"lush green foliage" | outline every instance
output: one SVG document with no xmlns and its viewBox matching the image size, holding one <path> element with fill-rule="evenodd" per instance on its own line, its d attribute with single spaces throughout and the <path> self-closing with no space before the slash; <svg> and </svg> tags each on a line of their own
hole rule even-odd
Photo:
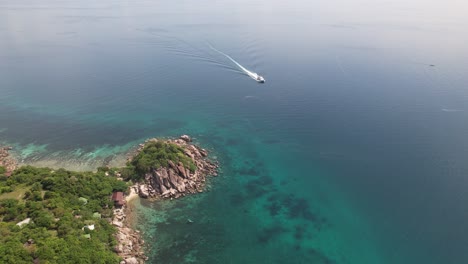
<svg viewBox="0 0 468 264">
<path fill-rule="evenodd" d="M 109 198 L 114 190 L 123 191 L 127 189 L 126 183 L 118 180 L 112 176 L 106 176 L 104 171 L 77 173 L 61 169 L 56 171 L 46 168 L 38 168 L 27 166 L 16 170 L 11 177 L 0 179 L 0 190 L 5 189 L 9 191 L 25 190 L 22 199 L 1 198 L 9 193 L 0 194 L 0 263 L 32 263 L 33 259 L 39 259 L 41 263 L 118 263 L 118 258 L 112 250 L 116 243 L 113 237 L 116 229 L 105 219 L 112 216 L 112 203 Z M 27 218 L 31 218 L 31 223 L 19 227 L 15 224 Z M 95 230 L 83 229 L 83 226 L 95 224 Z M 95 212 L 101 214 L 103 218 L 92 217 Z M 84 238 L 84 234 L 91 234 L 91 239 Z M 85 198 L 88 202 L 85 204 L 80 198 Z M 31 244 L 26 243 L 31 239 L 35 242 Z"/>
<path fill-rule="evenodd" d="M 169 166 L 168 161 L 173 161 L 175 165 L 180 162 L 188 169 L 193 172 L 196 170 L 196 167 L 192 160 L 188 157 L 186 155 L 183 148 L 171 143 L 162 142 L 162 141 L 148 143 L 143 149 L 129 164 L 126 169 L 128 171 L 122 171 L 122 176 L 130 176 L 126 178 L 139 179 L 138 175 L 142 176 L 151 169 L 156 169 L 160 167 L 165 167 Z"/>
<path fill-rule="evenodd" d="M 9 177 L 4 176 L 5 168 L 0 167 L 0 263 L 32 263 L 35 258 L 44 263 L 118 263 L 118 257 L 113 251 L 116 242 L 113 236 L 115 229 L 106 219 L 112 218 L 112 204 L 110 197 L 113 191 L 126 191 L 128 187 L 127 183 L 119 180 L 115 177 L 105 175 L 116 175 L 118 171 L 123 179 L 130 180 L 140 180 L 149 170 L 169 166 L 169 160 L 176 164 L 182 163 L 185 168 L 195 172 L 196 167 L 192 160 L 184 154 L 184 149 L 174 144 L 159 141 L 148 143 L 142 150 L 126 167 L 121 169 L 100 167 L 96 173 L 90 172 L 73 172 L 62 169 L 54 171 L 48 168 L 38 168 L 27 166 L 19 168 Z M 31 222 L 20 227 L 16 223 L 31 218 Z M 94 231 L 83 227 L 94 224 Z M 89 234 L 92 238 L 85 238 Z"/>
</svg>

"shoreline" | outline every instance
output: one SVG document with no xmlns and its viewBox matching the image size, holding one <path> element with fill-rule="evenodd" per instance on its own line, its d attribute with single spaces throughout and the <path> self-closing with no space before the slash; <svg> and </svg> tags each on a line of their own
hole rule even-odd
<svg viewBox="0 0 468 264">
<path fill-rule="evenodd" d="M 115 237 L 117 241 L 117 244 L 114 250 L 123 260 L 119 264 L 142 264 L 148 259 L 144 253 L 143 246 L 145 242 L 142 237 L 139 230 L 136 229 L 136 225 L 138 216 L 135 203 L 139 201 L 139 197 L 134 190 L 134 186 L 129 186 L 129 193 L 125 198 L 125 205 L 120 208 L 116 208 L 113 210 L 114 216 L 112 220 L 112 224 L 117 230 Z"/>
<path fill-rule="evenodd" d="M 0 141 L 0 165 L 1 167 L 2 154 L 3 148 L 9 148 L 9 157 L 15 160 L 17 167 L 25 166 L 42 167 L 47 167 L 53 169 L 58 169 L 63 168 L 68 170 L 80 172 L 89 171 L 95 171 L 100 167 L 107 167 L 118 168 L 125 167 L 129 156 L 137 150 L 139 143 L 144 142 L 144 138 L 137 140 L 133 140 L 120 145 L 99 145 L 88 147 L 84 149 L 78 147 L 70 149 L 64 150 L 55 149 L 51 150 L 43 146 L 31 144 L 17 144 L 11 141 Z"/>
<path fill-rule="evenodd" d="M 5 174 L 6 176 L 10 176 L 13 171 L 17 168 L 19 167 L 17 160 L 10 154 L 10 152 L 13 148 L 9 146 L 5 146 L 5 147 L 0 146 L 0 166 L 4 167 L 5 169 Z"/>
<path fill-rule="evenodd" d="M 217 176 L 218 163 L 207 158 L 208 151 L 192 143 L 192 139 L 188 135 L 183 135 L 175 139 L 162 138 L 164 139 L 151 138 L 142 143 L 130 148 L 128 152 L 120 155 L 120 161 L 124 156 L 127 162 L 131 161 L 137 155 L 144 150 L 145 146 L 158 142 L 175 145 L 183 150 L 182 154 L 191 160 L 196 169 L 191 171 L 185 165 L 180 162 L 174 162 L 168 160 L 169 165 L 156 170 L 154 169 L 145 174 L 145 177 L 138 182 L 128 187 L 127 193 L 124 197 L 125 202 L 123 206 L 113 208 L 113 215 L 109 223 L 117 229 L 114 236 L 117 241 L 117 245 L 112 249 L 122 260 L 119 264 L 142 264 L 149 258 L 144 254 L 143 246 L 145 242 L 136 227 L 138 220 L 137 207 L 136 203 L 140 202 L 140 199 L 147 199 L 151 201 L 159 199 L 176 199 L 187 195 L 201 193 L 205 191 L 206 176 Z M 28 165 L 35 167 L 48 167 L 55 168 L 59 165 L 59 167 L 69 170 L 76 169 L 76 164 L 83 165 L 80 161 L 74 160 L 54 160 L 34 162 L 20 163 L 9 152 L 13 147 L 0 147 L 0 166 L 4 166 L 6 170 L 5 176 L 10 176 L 13 171 L 19 167 Z M 102 166 L 111 167 L 104 164 L 97 164 L 101 161 L 91 161 L 87 165 L 93 164 L 95 169 Z M 116 177 L 122 180 L 119 172 L 109 177 Z M 125 168 L 125 164 L 120 164 L 119 168 Z"/>
<path fill-rule="evenodd" d="M 137 190 L 138 186 L 137 185 L 133 185 L 129 187 L 129 193 L 125 198 L 127 204 L 138 198 L 139 198 L 139 196 Z"/>
<path fill-rule="evenodd" d="M 191 143 L 192 139 L 188 135 L 183 135 L 176 139 L 161 139 L 153 138 L 147 140 L 128 154 L 128 162 L 132 160 L 140 153 L 144 151 L 146 146 L 157 143 L 170 144 L 176 145 L 184 150 L 184 154 L 191 159 L 196 167 L 196 171 L 190 171 L 180 162 L 176 164 L 169 159 L 168 166 L 157 169 L 152 169 L 146 173 L 143 179 L 128 188 L 128 193 L 125 197 L 126 202 L 122 210 L 115 210 L 116 216 L 121 217 L 120 222 L 112 223 L 118 228 L 118 233 L 116 237 L 118 241 L 117 251 L 124 260 L 119 264 L 133 264 L 144 263 L 148 258 L 143 251 L 144 241 L 140 232 L 136 230 L 136 226 L 138 219 L 136 204 L 141 199 L 146 199 L 150 201 L 161 199 L 175 199 L 189 195 L 205 192 L 206 177 L 211 176 L 217 176 L 219 164 L 208 159 L 208 151 L 198 146 Z M 130 237 L 130 244 L 128 241 Z"/>
</svg>

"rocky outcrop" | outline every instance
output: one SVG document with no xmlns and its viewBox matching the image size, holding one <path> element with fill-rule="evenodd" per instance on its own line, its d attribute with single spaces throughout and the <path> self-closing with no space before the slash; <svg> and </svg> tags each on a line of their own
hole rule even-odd
<svg viewBox="0 0 468 264">
<path fill-rule="evenodd" d="M 138 193 L 140 197 L 144 198 L 148 198 L 150 196 L 148 188 L 146 184 L 142 184 L 140 185 L 141 184 L 137 185 L 138 187 Z"/>
<path fill-rule="evenodd" d="M 137 188 L 139 196 L 143 198 L 178 198 L 185 195 L 203 192 L 207 175 L 216 176 L 217 172 L 218 164 L 206 158 L 209 152 L 191 143 L 192 139 L 188 135 L 183 135 L 179 139 L 167 140 L 163 140 L 167 143 L 171 143 L 183 148 L 186 156 L 191 158 L 196 168 L 193 172 L 181 163 L 176 164 L 172 161 L 168 161 L 168 166 L 154 169 L 145 174 L 144 182 L 140 183 Z M 135 155 L 144 148 L 145 144 L 141 144 Z M 158 139 L 150 139 L 145 143 L 158 141 Z"/>
<path fill-rule="evenodd" d="M 184 135 L 180 136 L 180 138 L 181 139 L 187 142 L 191 142 L 193 140 L 187 135 Z"/>
<path fill-rule="evenodd" d="M 179 162 L 168 161 L 168 166 L 150 170 L 146 173 L 143 181 L 130 187 L 130 196 L 137 194 L 142 198 L 178 198 L 190 194 L 203 192 L 207 176 L 211 175 L 216 177 L 217 173 L 218 164 L 207 159 L 208 153 L 206 150 L 192 144 L 192 140 L 188 135 L 183 135 L 179 139 L 163 140 L 163 142 L 175 144 L 184 149 L 184 154 L 192 160 L 196 168 L 192 171 Z M 114 217 L 111 222 L 118 230 L 116 237 L 118 243 L 114 250 L 124 260 L 119 264 L 140 264 L 147 260 L 142 250 L 142 246 L 144 242 L 141 238 L 139 232 L 132 229 L 126 220 L 126 205 L 122 208 L 114 210 Z M 160 139 L 151 139 L 140 145 L 137 149 L 129 155 L 128 160 L 132 160 L 145 146 L 148 143 L 158 141 Z"/>
<path fill-rule="evenodd" d="M 5 175 L 10 176 L 12 172 L 12 171 L 16 169 L 18 165 L 16 160 L 10 156 L 9 151 L 12 150 L 12 147 L 1 147 L 0 145 L 0 166 L 1 166 L 5 167 L 6 171 Z"/>
</svg>

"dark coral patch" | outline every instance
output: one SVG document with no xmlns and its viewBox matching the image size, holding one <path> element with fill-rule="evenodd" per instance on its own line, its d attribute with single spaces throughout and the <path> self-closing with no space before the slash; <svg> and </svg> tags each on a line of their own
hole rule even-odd
<svg viewBox="0 0 468 264">
<path fill-rule="evenodd" d="M 240 140 L 239 139 L 235 139 L 229 138 L 231 139 L 227 139 L 225 143 L 226 145 L 231 146 L 239 145 L 240 144 Z"/>
<path fill-rule="evenodd" d="M 288 197 L 283 198 L 283 204 L 285 207 L 289 207 L 292 206 L 293 202 L 294 204 L 294 195 L 291 194 L 287 196 Z"/>
<path fill-rule="evenodd" d="M 246 189 L 249 196 L 252 197 L 257 198 L 262 196 L 268 193 L 269 192 L 266 187 L 259 185 L 253 181 L 251 181 L 246 184 Z"/>
<path fill-rule="evenodd" d="M 275 202 L 274 202 L 266 206 L 266 207 L 268 210 L 271 216 L 274 216 L 278 215 L 278 214 L 282 208 L 282 207 L 279 203 Z"/>
<path fill-rule="evenodd" d="M 295 225 L 294 234 L 294 238 L 299 241 L 303 240 L 306 230 L 306 226 L 302 225 L 297 225 L 296 227 Z"/>
<path fill-rule="evenodd" d="M 246 197 L 243 195 L 239 193 L 235 193 L 237 194 L 233 194 L 229 196 L 230 203 L 231 205 L 238 206 L 242 205 L 245 201 Z"/>
<path fill-rule="evenodd" d="M 336 262 L 329 258 L 323 253 L 317 250 L 310 248 L 312 249 L 308 249 L 307 252 L 309 255 L 310 260 L 311 258 L 311 263 L 324 264 L 333 264 Z"/>
<path fill-rule="evenodd" d="M 257 198 L 262 196 L 268 193 L 273 191 L 273 188 L 271 188 L 272 183 L 273 185 L 273 180 L 268 176 L 263 176 L 256 179 L 249 181 L 246 185 L 246 189 L 249 196 Z"/>
<path fill-rule="evenodd" d="M 273 226 L 268 228 L 265 228 L 259 233 L 257 237 L 257 241 L 264 244 L 267 243 L 273 239 L 284 233 L 288 231 L 288 230 L 278 225 Z"/>
<path fill-rule="evenodd" d="M 251 175 L 256 176 L 260 175 L 260 170 L 255 167 L 244 167 L 237 169 L 236 172 L 237 173 L 241 175 Z"/>
<path fill-rule="evenodd" d="M 272 195 L 267 198 L 267 200 L 268 202 L 272 202 L 278 200 L 278 195 L 274 194 Z"/>
<path fill-rule="evenodd" d="M 307 200 L 303 199 L 304 198 L 296 199 L 288 197 L 286 202 L 288 210 L 288 216 L 291 218 L 302 218 L 311 221 L 315 221 L 318 219 L 317 218 L 310 210 L 309 204 L 308 204 Z"/>
<path fill-rule="evenodd" d="M 265 185 L 272 185 L 273 183 L 273 181 L 271 177 L 267 176 L 262 176 L 260 177 L 256 180 L 254 180 L 258 182 L 258 184 Z"/>
</svg>

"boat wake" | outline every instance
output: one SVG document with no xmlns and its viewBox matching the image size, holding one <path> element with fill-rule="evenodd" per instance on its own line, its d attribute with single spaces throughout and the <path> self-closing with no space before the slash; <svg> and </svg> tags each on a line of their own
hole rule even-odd
<svg viewBox="0 0 468 264">
<path fill-rule="evenodd" d="M 182 38 L 175 36 L 171 35 L 166 31 L 162 29 L 136 29 L 150 35 L 157 37 L 157 39 L 151 39 L 149 43 L 158 45 L 170 53 L 187 58 L 196 60 L 206 62 L 215 66 L 224 68 L 230 71 L 238 73 L 243 75 L 244 73 L 238 68 L 228 64 L 219 61 L 213 58 L 211 54 L 204 50 L 199 48 L 192 43 L 186 41 Z"/>
<path fill-rule="evenodd" d="M 205 51 L 186 41 L 181 38 L 174 36 L 169 35 L 165 30 L 155 29 L 148 29 L 144 30 L 140 29 L 136 29 L 150 35 L 158 37 L 158 42 L 151 41 L 150 44 L 156 44 L 160 45 L 171 53 L 198 60 L 204 61 L 240 74 L 249 76 L 250 77 L 259 83 L 264 83 L 265 81 L 264 77 L 261 76 L 254 72 L 250 71 L 244 67 L 236 61 L 230 56 L 213 47 L 209 42 L 207 42 L 208 46 L 213 50 L 229 59 L 235 66 L 231 64 L 223 62 L 218 61 Z"/>
<path fill-rule="evenodd" d="M 446 112 L 462 112 L 463 110 L 458 109 L 446 108 L 442 108 L 441 111 Z"/>
<path fill-rule="evenodd" d="M 208 44 L 210 48 L 226 57 L 242 70 L 242 71 L 256 81 L 260 83 L 265 83 L 265 79 L 261 76 L 254 72 L 248 70 L 236 61 L 230 56 L 222 52 L 215 48 L 210 44 Z"/>
</svg>

